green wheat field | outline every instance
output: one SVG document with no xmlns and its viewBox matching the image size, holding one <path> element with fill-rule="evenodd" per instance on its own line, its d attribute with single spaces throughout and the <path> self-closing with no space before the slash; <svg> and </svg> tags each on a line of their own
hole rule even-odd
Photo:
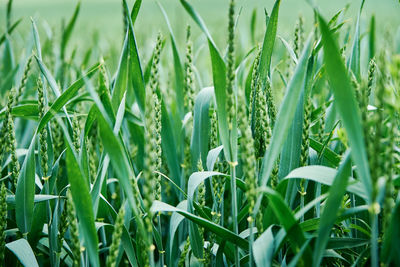
<svg viewBox="0 0 400 267">
<path fill-rule="evenodd" d="M 168 266 L 255 266 L 259 267 L 278 266 L 400 266 L 400 2 L 395 0 L 105 0 L 0 0 L 0 266 L 98 267 L 139 266 L 161 267 Z"/>
</svg>

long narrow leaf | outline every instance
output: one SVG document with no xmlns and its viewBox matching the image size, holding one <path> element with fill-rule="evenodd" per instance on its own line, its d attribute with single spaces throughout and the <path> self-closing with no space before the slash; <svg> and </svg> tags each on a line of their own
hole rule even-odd
<svg viewBox="0 0 400 267">
<path fill-rule="evenodd" d="M 357 102 L 356 102 L 354 90 L 350 83 L 345 66 L 341 58 L 337 44 L 323 18 L 319 15 L 319 21 L 322 37 L 324 56 L 324 60 L 331 87 L 335 98 L 336 107 L 342 119 L 342 122 L 347 133 L 349 142 L 352 149 L 351 155 L 357 167 L 357 171 L 367 193 L 368 202 L 372 201 L 371 197 L 372 191 L 372 184 L 366 152 L 363 133 L 361 125 L 360 113 Z"/>
<path fill-rule="evenodd" d="M 313 266 L 320 266 L 320 265 L 326 245 L 328 241 L 331 229 L 336 220 L 338 211 L 340 207 L 346 189 L 348 178 L 351 172 L 351 165 L 350 154 L 348 153 L 343 162 L 340 166 L 331 188 L 329 195 L 322 214 L 319 226 L 318 232 L 318 236 L 315 244 L 313 258 Z"/>
<path fill-rule="evenodd" d="M 35 156 L 34 151 L 36 139 L 34 135 L 30 144 L 28 152 L 23 163 L 18 181 L 15 198 L 16 204 L 16 208 L 18 211 L 16 214 L 16 218 L 18 227 L 22 234 L 26 234 L 30 231 L 31 227 L 34 206 L 35 186 Z"/>
<path fill-rule="evenodd" d="M 261 185 L 265 186 L 267 183 L 275 162 L 281 151 L 283 144 L 286 139 L 290 127 L 295 114 L 297 104 L 299 100 L 302 85 L 304 81 L 306 72 L 307 65 L 306 63 L 311 51 L 311 36 L 310 36 L 305 47 L 292 79 L 289 84 L 284 98 L 282 103 L 276 120 L 270 145 L 262 160 L 261 177 Z M 261 200 L 261 198 L 259 198 L 256 205 L 255 212 L 258 211 Z"/>
</svg>

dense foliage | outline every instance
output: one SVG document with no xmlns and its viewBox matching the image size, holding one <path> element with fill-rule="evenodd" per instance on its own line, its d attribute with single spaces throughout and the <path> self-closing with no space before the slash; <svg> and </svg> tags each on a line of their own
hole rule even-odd
<svg viewBox="0 0 400 267">
<path fill-rule="evenodd" d="M 377 37 L 375 19 L 371 17 L 367 28 L 361 26 L 362 0 L 357 19 L 352 23 L 347 20 L 347 7 L 340 10 L 329 20 L 321 15 L 317 6 L 307 2 L 315 17 L 299 17 L 290 41 L 278 35 L 280 0 L 276 0 L 270 12 L 254 11 L 249 30 L 253 45 L 245 48 L 237 40 L 240 11 L 233 0 L 227 1 L 226 47 L 218 48 L 203 19 L 186 0 L 180 0 L 181 6 L 194 21 L 186 28 L 186 46 L 177 42 L 163 7 L 159 4 L 169 31 L 158 33 L 149 61 L 142 60 L 134 25 L 143 0 L 136 0 L 132 8 L 123 0 L 122 5 L 125 36 L 117 70 L 113 73 L 103 58 L 92 51 L 80 56 L 68 47 L 80 10 L 79 3 L 70 20 L 64 25 L 59 39 L 40 34 L 34 18 L 26 46 L 15 51 L 11 38 L 21 21 L 12 19 L 12 1 L 8 0 L 6 32 L 0 37 L 1 54 L 0 102 L 0 266 L 13 266 L 201 266 L 385 266 L 400 265 L 399 123 L 400 47 L 393 39 L 396 27 Z M 199 41 L 208 48 L 207 67 L 197 68 Z M 200 29 L 205 41 L 194 36 L 193 27 Z M 265 23 L 257 25 L 256 14 L 265 15 Z M 265 34 L 259 41 L 254 30 L 262 28 Z M 278 43 L 285 49 L 280 52 L 275 49 Z M 210 73 L 212 84 L 205 78 Z"/>
</svg>

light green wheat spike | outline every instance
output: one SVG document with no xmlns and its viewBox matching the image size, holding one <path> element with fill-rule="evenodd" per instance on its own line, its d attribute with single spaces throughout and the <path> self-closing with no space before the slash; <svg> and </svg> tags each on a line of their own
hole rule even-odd
<svg viewBox="0 0 400 267">
<path fill-rule="evenodd" d="M 18 159 L 18 157 L 16 151 L 17 143 L 15 135 L 14 121 L 11 115 L 12 110 L 14 102 L 15 102 L 15 90 L 16 89 L 12 88 L 9 94 L 7 107 L 5 112 L 9 114 L 5 116 L 7 117 L 7 121 L 3 122 L 6 124 L 6 144 L 7 150 L 11 155 L 11 171 L 14 183 L 15 188 L 16 190 L 20 169 L 20 165 Z"/>
<path fill-rule="evenodd" d="M 6 234 L 5 232 L 7 228 L 7 205 L 6 200 L 7 194 L 6 187 L 3 182 L 1 182 L 0 189 L 0 265 L 4 264 L 5 253 L 5 249 L 6 239 L 5 241 Z"/>
<path fill-rule="evenodd" d="M 319 121 L 319 126 L 318 131 L 317 133 L 319 142 L 324 143 L 325 124 L 326 104 L 325 101 L 322 101 L 321 106 L 321 113 Z"/>
<path fill-rule="evenodd" d="M 235 21 L 234 17 L 235 7 L 235 0 L 230 0 L 229 12 L 228 39 L 227 64 L 226 71 L 227 75 L 226 80 L 226 106 L 228 110 L 228 115 L 229 129 L 232 130 L 233 125 L 233 121 L 236 108 L 235 97 L 233 89 L 235 81 L 235 61 L 234 63 L 235 46 L 234 42 L 235 40 L 234 27 Z"/>
<path fill-rule="evenodd" d="M 249 205 L 249 211 L 250 217 L 248 218 L 249 222 L 253 220 L 252 214 L 255 205 L 256 197 L 257 178 L 256 171 L 256 161 L 254 147 L 254 142 L 252 137 L 251 130 L 247 117 L 246 112 L 246 106 L 244 102 L 244 97 L 243 92 L 239 97 L 238 115 L 239 113 L 238 119 L 238 124 L 241 134 L 241 153 L 243 176 L 247 186 L 246 191 L 246 195 Z"/>
<path fill-rule="evenodd" d="M 363 99 L 361 86 L 354 74 L 351 72 L 350 71 L 351 81 L 352 85 L 355 91 L 356 96 L 360 109 L 362 109 Z"/>
<path fill-rule="evenodd" d="M 191 39 L 191 30 L 190 26 L 187 27 L 186 46 L 185 68 L 184 83 L 184 104 L 187 112 L 192 112 L 193 110 L 194 105 L 195 87 L 194 81 L 193 60 L 193 45 Z"/>
<path fill-rule="evenodd" d="M 107 73 L 106 67 L 105 67 L 103 59 L 102 58 L 103 64 L 102 66 L 101 64 L 99 75 L 99 95 L 101 96 L 104 94 L 109 94 L 107 95 L 111 98 L 109 90 L 109 79 Z"/>
<path fill-rule="evenodd" d="M 79 237 L 78 224 L 74 205 L 71 194 L 68 190 L 67 195 L 67 202 L 66 206 L 67 210 L 67 216 L 69 223 L 69 229 L 71 245 L 70 244 L 73 257 L 73 266 L 80 266 L 81 250 Z"/>
<path fill-rule="evenodd" d="M 185 263 L 186 257 L 189 252 L 190 246 L 190 241 L 189 236 L 188 236 L 185 242 L 185 244 L 180 256 L 178 264 L 178 267 L 185 267 Z"/>
<path fill-rule="evenodd" d="M 309 153 L 309 135 L 311 120 L 311 116 L 312 106 L 311 97 L 308 95 L 306 95 L 304 103 L 304 116 L 303 120 L 302 137 L 301 151 L 300 160 L 300 166 L 306 166 L 307 164 L 308 157 Z"/>
<path fill-rule="evenodd" d="M 244 177 L 246 181 L 247 185 L 247 189 L 246 194 L 249 204 L 249 213 L 252 217 L 254 206 L 255 206 L 256 196 L 257 178 L 255 169 L 256 167 L 256 160 L 254 154 L 254 148 L 251 136 L 251 132 L 248 127 L 242 137 L 244 141 L 248 142 L 243 145 L 242 149 L 243 157 L 242 155 L 243 167 Z M 249 218 L 249 220 L 253 220 L 255 218 Z"/>
<path fill-rule="evenodd" d="M 365 95 L 363 100 L 366 102 L 367 106 L 369 102 L 369 98 L 371 94 L 371 90 L 372 91 L 375 79 L 375 75 L 376 67 L 375 60 L 376 59 L 372 58 L 369 63 L 368 69 L 368 73 L 367 90 Z"/>
<path fill-rule="evenodd" d="M 389 117 L 389 121 L 385 127 L 386 137 L 386 144 L 384 148 L 384 152 L 382 156 L 385 160 L 385 164 L 384 168 L 386 171 L 385 177 L 386 179 L 386 184 L 385 193 L 386 193 L 384 205 L 384 222 L 383 226 L 386 231 L 387 229 L 388 231 L 392 212 L 395 205 L 394 199 L 395 193 L 393 182 L 394 170 L 395 168 L 394 163 L 395 153 L 396 153 L 394 149 L 395 145 L 395 119 L 392 114 L 388 113 L 392 111 L 386 113 Z"/>
<path fill-rule="evenodd" d="M 18 88 L 15 102 L 18 103 L 23 93 L 24 87 L 25 89 L 26 84 L 29 74 L 31 68 L 31 64 L 32 62 L 33 56 L 30 56 L 27 62 L 19 88 Z"/>
<path fill-rule="evenodd" d="M 58 252 L 61 252 L 62 250 L 65 233 L 67 232 L 69 226 L 68 209 L 67 204 L 68 206 L 68 201 L 64 201 L 64 206 L 61 212 L 60 220 L 59 225 L 58 244 Z"/>
<path fill-rule="evenodd" d="M 145 136 L 146 140 L 145 147 L 145 168 L 143 172 L 144 180 L 143 188 L 144 206 L 146 211 L 149 211 L 152 203 L 153 199 L 160 200 L 161 198 L 161 179 L 160 175 L 155 173 L 155 171 L 160 171 L 162 165 L 161 152 L 161 101 L 159 98 L 157 93 L 159 88 L 159 65 L 162 42 L 161 34 L 158 34 L 156 46 L 147 93 L 146 100 L 147 98 L 146 106 L 150 108 L 146 108 L 146 127 Z M 151 225 L 147 226 L 151 228 Z"/>
<path fill-rule="evenodd" d="M 258 236 L 259 236 L 264 232 L 263 217 L 263 213 L 262 209 L 259 209 L 259 210 L 255 216 L 256 216 L 256 225 Z"/>
<path fill-rule="evenodd" d="M 64 148 L 64 142 L 62 134 L 62 130 L 61 128 L 56 120 L 52 120 L 51 122 L 51 126 L 52 132 L 51 130 L 53 141 L 53 145 L 55 159 L 56 157 L 57 159 L 62 152 Z"/>
<path fill-rule="evenodd" d="M 87 138 L 87 150 L 89 161 L 89 167 L 90 179 L 92 183 L 93 183 L 96 177 L 97 172 L 96 159 L 96 150 L 94 142 L 91 139 Z M 93 137 L 92 138 L 93 140 Z"/>
<path fill-rule="evenodd" d="M 74 114 L 72 122 L 73 132 L 73 143 L 75 151 L 79 154 L 80 150 L 80 126 L 79 119 L 77 114 Z"/>
<path fill-rule="evenodd" d="M 139 188 L 137 181 L 137 179 L 132 177 L 130 180 L 133 193 L 136 203 L 141 203 L 140 193 Z M 142 215 L 142 209 L 139 209 L 140 214 Z"/>
<path fill-rule="evenodd" d="M 221 204 L 223 200 L 224 181 L 224 177 L 220 176 L 216 176 L 211 180 L 213 189 L 212 191 L 214 195 L 214 201 L 215 201 L 212 214 L 212 218 L 215 223 L 219 224 L 221 215 L 220 210 Z M 211 119 L 210 117 L 211 124 L 210 149 L 216 148 L 219 144 L 218 133 L 218 128 L 217 113 L 215 107 L 211 112 Z M 224 172 L 220 166 L 221 162 L 218 160 L 214 166 L 214 170 L 217 171 Z"/>
<path fill-rule="evenodd" d="M 117 263 L 117 261 L 118 253 L 124 226 L 124 217 L 125 213 L 124 206 L 122 205 L 117 215 L 117 217 L 114 226 L 114 231 L 112 237 L 112 242 L 109 249 L 109 254 L 107 258 L 106 266 L 109 267 L 115 267 Z"/>
<path fill-rule="evenodd" d="M 363 130 L 365 141 L 367 148 L 373 143 L 372 135 L 370 127 L 370 120 L 374 118 L 369 117 L 369 113 L 368 109 L 369 101 L 372 90 L 374 86 L 376 65 L 374 59 L 371 59 L 369 63 L 368 72 L 368 77 L 367 82 L 362 85 L 362 89 L 360 95 L 360 105 L 361 115 Z M 372 146 L 371 148 L 367 150 L 367 156 L 370 161 L 373 156 L 372 150 Z"/>
<path fill-rule="evenodd" d="M 47 176 L 48 170 L 48 163 L 47 142 L 47 128 L 45 127 L 39 132 L 40 150 L 41 161 L 42 179 L 45 181 L 47 181 L 49 177 Z M 39 78 L 37 86 L 38 94 L 38 104 L 39 116 L 39 120 L 43 117 L 46 111 L 46 107 L 44 95 L 43 86 L 41 79 Z"/>
<path fill-rule="evenodd" d="M 255 121 L 253 113 L 255 108 L 255 103 L 257 87 L 259 74 L 259 68 L 261 53 L 262 51 L 261 46 L 258 46 L 258 50 L 253 64 L 252 71 L 251 86 L 249 108 L 249 113 L 251 121 L 251 127 L 253 135 L 254 133 L 254 121 Z"/>
<path fill-rule="evenodd" d="M 204 181 L 198 186 L 197 200 L 201 208 L 204 208 L 206 204 L 206 200 L 205 196 L 206 192 L 206 189 Z M 198 173 L 204 171 L 201 159 L 199 159 L 197 166 Z M 202 227 L 199 228 L 200 236 L 202 237 L 203 241 L 202 243 L 204 243 L 204 228 Z M 205 254 L 206 256 L 206 249 L 203 248 L 203 252 L 204 258 L 202 259 L 204 264 L 207 266 L 206 259 Z"/>
<path fill-rule="evenodd" d="M 218 224 L 220 223 L 221 217 L 221 213 L 219 209 L 221 208 L 224 198 L 225 178 L 226 177 L 221 176 L 217 176 L 213 178 L 214 182 L 213 183 L 213 191 L 215 195 L 216 206 L 216 210 L 214 215 L 213 217 L 213 221 Z M 217 167 L 220 172 L 225 171 L 223 165 L 223 163 L 219 163 Z"/>
<path fill-rule="evenodd" d="M 267 103 L 265 94 L 262 90 L 261 80 L 259 80 L 257 86 L 255 96 L 255 109 L 254 114 L 255 118 L 254 131 L 254 139 L 256 159 L 264 156 L 267 147 L 268 147 L 271 135 L 271 129 L 269 125 L 269 121 L 267 111 Z"/>
<path fill-rule="evenodd" d="M 294 47 L 294 52 L 298 58 L 303 48 L 304 42 L 304 25 L 303 18 L 304 17 L 300 16 L 299 17 L 296 24 L 295 30 Z"/>
<path fill-rule="evenodd" d="M 89 135 L 87 139 L 87 149 L 89 161 L 89 171 L 92 183 L 95 180 L 97 172 L 97 168 L 96 164 L 97 158 L 96 149 L 96 145 L 98 138 L 97 122 L 94 122 L 89 133 Z"/>
<path fill-rule="evenodd" d="M 277 111 L 274 98 L 272 91 L 272 85 L 269 78 L 268 77 L 266 83 L 265 88 L 266 100 L 268 112 L 268 116 L 270 121 L 270 130 L 272 133 L 272 130 L 274 126 L 277 114 Z"/>
<path fill-rule="evenodd" d="M 217 113 L 215 108 L 211 110 L 210 125 L 211 123 L 210 137 L 209 148 L 210 150 L 215 148 L 219 145 L 218 138 L 218 128 Z"/>
<path fill-rule="evenodd" d="M 194 105 L 195 91 L 193 63 L 193 45 L 191 39 L 191 29 L 188 24 L 186 34 L 186 51 L 184 69 L 184 105 L 186 112 L 192 112 L 192 117 L 193 115 L 193 109 Z M 184 156 L 183 168 L 186 174 L 185 176 L 188 178 L 192 170 L 191 161 L 190 140 L 192 133 L 193 127 L 193 116 L 188 122 L 185 133 L 186 135 L 185 139 Z"/>
<path fill-rule="evenodd" d="M 301 144 L 300 161 L 300 166 L 305 166 L 308 164 L 309 150 L 309 136 L 311 121 L 311 117 L 312 105 L 311 96 L 308 94 L 305 95 L 304 104 L 304 112 L 302 132 L 302 140 Z M 300 190 L 299 192 L 301 196 L 301 206 L 304 206 L 304 196 L 306 195 L 305 180 L 306 179 L 301 179 L 300 184 Z M 303 219 L 305 218 L 301 217 L 301 221 L 305 220 Z"/>
<path fill-rule="evenodd" d="M 199 186 L 198 189 L 198 201 L 201 207 L 204 207 L 205 205 L 205 185 L 203 181 Z M 203 168 L 201 159 L 199 159 L 197 166 L 198 173 L 199 172 L 203 172 L 204 170 Z"/>
<path fill-rule="evenodd" d="M 390 225 L 392 213 L 395 206 L 395 201 L 396 197 L 395 188 L 393 181 L 395 175 L 396 141 L 396 134 L 398 134 L 398 120 L 397 116 L 399 108 L 398 102 L 399 98 L 390 83 L 387 66 L 384 65 L 383 56 L 380 56 L 380 72 L 377 81 L 377 90 L 376 94 L 377 98 L 376 105 L 378 114 L 377 118 L 383 118 L 385 121 L 377 121 L 376 124 L 382 124 L 380 132 L 381 132 L 381 152 L 379 164 L 381 165 L 381 173 L 378 177 L 384 177 L 386 181 L 385 188 L 385 199 L 383 204 L 384 210 L 383 215 L 382 232 L 384 236 L 386 232 L 390 232 Z M 370 62 L 368 76 L 368 85 L 369 85 L 375 71 L 375 63 L 371 60 Z M 375 153 L 375 157 L 380 156 Z"/>
<path fill-rule="evenodd" d="M 190 176 L 191 172 L 191 159 L 190 142 L 190 138 L 188 137 L 186 138 L 185 139 L 184 157 L 183 163 L 181 166 L 183 170 L 185 173 L 185 179 L 188 180 Z"/>
<path fill-rule="evenodd" d="M 136 241 L 139 252 L 140 259 L 142 264 L 141 266 L 148 267 L 150 266 L 149 255 L 149 253 L 154 251 L 155 248 L 154 245 L 149 243 L 148 238 L 147 236 L 144 236 L 139 233 L 139 231 L 137 231 L 136 236 Z"/>
<path fill-rule="evenodd" d="M 160 32 L 157 37 L 156 47 L 152 64 L 149 82 L 146 89 L 146 101 L 145 124 L 145 154 L 143 174 L 143 183 L 142 192 L 144 209 L 147 214 L 144 218 L 144 224 L 148 233 L 147 236 L 139 236 L 144 247 L 141 254 L 146 266 L 153 261 L 153 255 L 155 247 L 152 241 L 153 225 L 152 221 L 153 217 L 151 213 L 150 208 L 154 200 L 161 200 L 161 176 L 155 171 L 160 171 L 162 166 L 161 149 L 161 100 L 158 95 L 159 89 L 159 69 L 160 57 L 162 46 L 162 37 Z M 145 255 L 151 256 L 147 258 Z"/>
<path fill-rule="evenodd" d="M 385 65 L 384 52 L 382 52 L 378 59 L 379 68 L 380 72 L 377 78 L 377 84 L 375 90 L 375 103 L 374 103 L 377 108 L 373 114 L 372 120 L 369 125 L 373 125 L 375 135 L 372 140 L 372 145 L 370 153 L 372 162 L 371 171 L 374 182 L 377 182 L 379 178 L 383 175 L 385 175 L 383 165 L 385 164 L 385 160 L 381 156 L 384 148 L 383 144 L 384 140 L 384 124 L 385 116 L 384 112 L 385 108 L 385 92 L 387 84 L 386 75 L 386 69 Z"/>
<path fill-rule="evenodd" d="M 2 166 L 2 162 L 5 154 L 6 154 L 6 149 L 5 149 L 7 144 L 6 135 L 6 123 L 7 119 L 6 118 L 3 122 L 2 129 L 1 127 L 0 134 L 0 166 Z M 7 116 L 7 111 L 5 115 Z"/>
<path fill-rule="evenodd" d="M 382 143 L 384 138 L 383 126 L 384 120 L 384 115 L 383 111 L 385 102 L 384 98 L 386 82 L 386 73 L 385 66 L 384 53 L 382 52 L 378 60 L 380 66 L 380 73 L 377 79 L 377 84 L 375 92 L 375 106 L 378 107 L 371 119 L 370 125 L 374 125 L 373 126 L 375 134 L 369 147 L 370 151 L 369 152 L 371 164 L 371 176 L 373 180 L 374 184 L 374 189 L 377 190 L 376 184 L 380 176 L 384 174 L 383 166 L 384 162 L 380 154 L 382 151 L 383 147 Z M 375 190 L 375 194 L 377 193 Z"/>
</svg>

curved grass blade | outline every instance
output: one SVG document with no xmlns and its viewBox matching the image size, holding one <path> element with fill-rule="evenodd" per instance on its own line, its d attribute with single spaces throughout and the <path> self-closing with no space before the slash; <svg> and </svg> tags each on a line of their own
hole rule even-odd
<svg viewBox="0 0 400 267">
<path fill-rule="evenodd" d="M 19 260 L 21 264 L 25 265 L 23 266 L 39 267 L 38 263 L 36 259 L 33 251 L 31 247 L 26 239 L 21 238 L 12 242 L 7 243 L 6 246 L 10 251 L 12 251 Z"/>
<path fill-rule="evenodd" d="M 248 241 L 235 234 L 231 231 L 201 217 L 195 215 L 186 211 L 172 206 L 166 203 L 158 201 L 154 201 L 152 208 L 151 207 L 152 212 L 177 212 L 198 225 L 205 228 L 210 231 L 214 233 L 222 239 L 230 242 L 237 245 L 241 248 L 247 251 L 248 249 Z"/>
<path fill-rule="evenodd" d="M 279 36 L 278 37 L 284 45 L 286 49 L 293 61 L 294 61 L 295 65 L 297 65 L 298 61 L 296 54 L 295 55 L 294 51 L 290 45 L 283 37 Z"/>
<path fill-rule="evenodd" d="M 272 231 L 273 226 L 275 225 L 270 225 L 267 230 L 263 232 L 261 236 L 260 236 L 254 241 L 253 246 L 253 250 L 254 260 L 257 266 L 260 267 L 268 267 L 272 266 L 272 262 L 274 254 L 275 246 L 275 242 L 274 235 Z"/>
<path fill-rule="evenodd" d="M 181 222 L 186 218 L 178 213 L 174 212 L 171 217 L 169 227 L 169 260 L 169 266 L 171 266 L 175 264 L 174 256 L 172 252 L 174 248 L 175 238 L 174 238 L 179 226 Z M 177 207 L 179 209 L 185 209 L 187 206 L 187 200 L 184 200 L 178 204 Z"/>
<path fill-rule="evenodd" d="M 310 147 L 312 148 L 331 163 L 335 166 L 338 166 L 340 162 L 341 158 L 338 154 L 333 151 L 328 147 L 324 146 L 325 145 L 317 141 L 313 138 L 310 138 Z"/>
<path fill-rule="evenodd" d="M 42 74 L 46 79 L 56 97 L 58 97 L 62 94 L 61 93 L 60 89 L 55 79 L 40 57 L 35 56 L 35 58 Z M 37 46 L 41 45 L 37 43 Z M 40 47 L 36 49 L 39 50 L 40 48 Z"/>
<path fill-rule="evenodd" d="M 40 194 L 38 195 L 34 195 L 34 203 L 38 203 L 50 200 L 52 200 L 60 198 L 58 195 L 48 195 Z M 8 195 L 6 199 L 7 204 L 8 204 L 12 205 L 16 203 L 16 200 L 14 195 Z"/>
<path fill-rule="evenodd" d="M 223 147 L 224 146 L 219 146 L 217 147 L 212 149 L 208 152 L 207 159 L 207 169 L 208 171 L 212 171 L 214 168 L 215 163 L 219 156 L 221 151 L 222 151 Z"/>
<path fill-rule="evenodd" d="M 318 165 L 312 166 L 301 167 L 294 170 L 287 175 L 284 179 L 289 179 L 300 178 L 309 180 L 313 181 L 330 186 L 332 186 L 334 182 L 334 179 L 337 175 L 337 170 L 332 168 L 327 167 Z M 367 192 L 363 188 L 360 182 L 350 177 L 347 189 L 347 191 L 356 195 L 364 199 L 368 199 Z"/>
</svg>

